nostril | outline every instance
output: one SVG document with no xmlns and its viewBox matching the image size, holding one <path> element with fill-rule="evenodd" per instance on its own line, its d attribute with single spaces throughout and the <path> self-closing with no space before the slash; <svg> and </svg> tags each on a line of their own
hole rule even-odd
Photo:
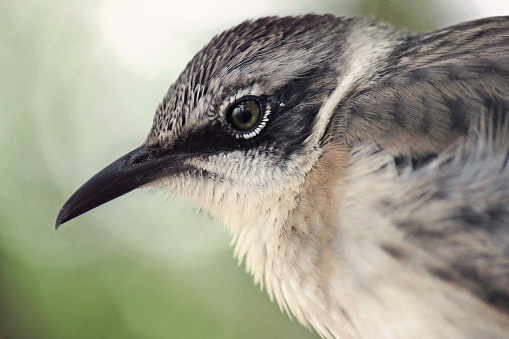
<svg viewBox="0 0 509 339">
<path fill-rule="evenodd" d="M 154 157 L 146 148 L 142 148 L 144 149 L 140 152 L 132 156 L 129 162 L 130 165 L 134 167 L 142 165 L 149 161 L 153 159 Z"/>
<path fill-rule="evenodd" d="M 149 154 L 143 154 L 133 159 L 131 163 L 132 166 L 138 166 L 143 164 L 152 158 L 153 157 Z"/>
</svg>

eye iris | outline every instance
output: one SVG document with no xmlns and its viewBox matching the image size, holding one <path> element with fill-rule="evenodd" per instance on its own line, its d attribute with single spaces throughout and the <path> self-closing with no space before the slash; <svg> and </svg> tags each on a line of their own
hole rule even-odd
<svg viewBox="0 0 509 339">
<path fill-rule="evenodd" d="M 237 104 L 231 112 L 231 124 L 236 128 L 243 131 L 251 129 L 255 127 L 259 121 L 261 112 L 261 110 L 258 102 L 254 100 L 247 100 Z"/>
</svg>

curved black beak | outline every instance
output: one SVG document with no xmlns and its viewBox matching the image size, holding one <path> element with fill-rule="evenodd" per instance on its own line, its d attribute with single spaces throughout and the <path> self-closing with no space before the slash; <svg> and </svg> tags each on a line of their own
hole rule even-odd
<svg viewBox="0 0 509 339">
<path fill-rule="evenodd" d="M 168 153 L 160 155 L 154 155 L 143 145 L 118 159 L 95 175 L 78 189 L 68 200 L 63 206 L 60 211 L 55 224 L 56 230 L 62 224 L 76 217 L 105 203 L 123 195 L 141 186 L 168 175 L 184 169 L 182 157 L 177 154 Z"/>
</svg>

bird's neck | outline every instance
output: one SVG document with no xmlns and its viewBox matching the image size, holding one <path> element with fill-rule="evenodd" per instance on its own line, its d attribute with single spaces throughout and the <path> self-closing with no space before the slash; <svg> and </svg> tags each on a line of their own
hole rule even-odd
<svg viewBox="0 0 509 339">
<path fill-rule="evenodd" d="M 349 154 L 347 146 L 330 144 L 317 152 L 305 175 L 296 175 L 287 177 L 282 181 L 280 177 L 274 182 L 287 182 L 283 187 L 272 187 L 266 194 L 262 194 L 254 199 L 252 194 L 243 201 L 239 198 L 237 206 L 225 205 L 230 209 L 241 209 L 244 213 L 229 213 L 225 211 L 217 211 L 220 215 L 220 220 L 231 233 L 235 247 L 235 255 L 241 260 L 245 260 L 247 270 L 254 276 L 255 282 L 266 288 L 271 298 L 275 298 L 282 308 L 289 309 L 305 324 L 307 316 L 298 312 L 301 304 L 312 302 L 318 303 L 328 299 L 328 276 L 333 273 L 334 253 L 333 243 L 339 229 L 336 216 L 337 206 L 343 195 L 343 186 Z M 310 300 L 295 300 L 295 296 L 302 295 L 302 288 L 307 289 L 305 296 Z"/>
</svg>

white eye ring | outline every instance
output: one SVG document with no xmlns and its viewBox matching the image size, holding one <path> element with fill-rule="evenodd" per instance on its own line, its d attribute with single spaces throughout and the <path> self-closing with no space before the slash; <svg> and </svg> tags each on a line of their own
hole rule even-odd
<svg viewBox="0 0 509 339">
<path fill-rule="evenodd" d="M 259 134 L 261 130 L 265 127 L 269 119 L 270 110 L 260 97 L 249 94 L 245 95 L 241 92 L 225 101 L 220 107 L 220 111 L 222 118 L 230 133 L 238 139 L 249 139 Z M 256 119 L 256 124 L 254 124 L 252 128 L 248 128 L 244 132 L 241 128 L 234 126 L 231 115 L 236 106 L 243 102 L 251 102 L 253 101 L 258 104 L 260 111 L 260 117 Z"/>
</svg>

